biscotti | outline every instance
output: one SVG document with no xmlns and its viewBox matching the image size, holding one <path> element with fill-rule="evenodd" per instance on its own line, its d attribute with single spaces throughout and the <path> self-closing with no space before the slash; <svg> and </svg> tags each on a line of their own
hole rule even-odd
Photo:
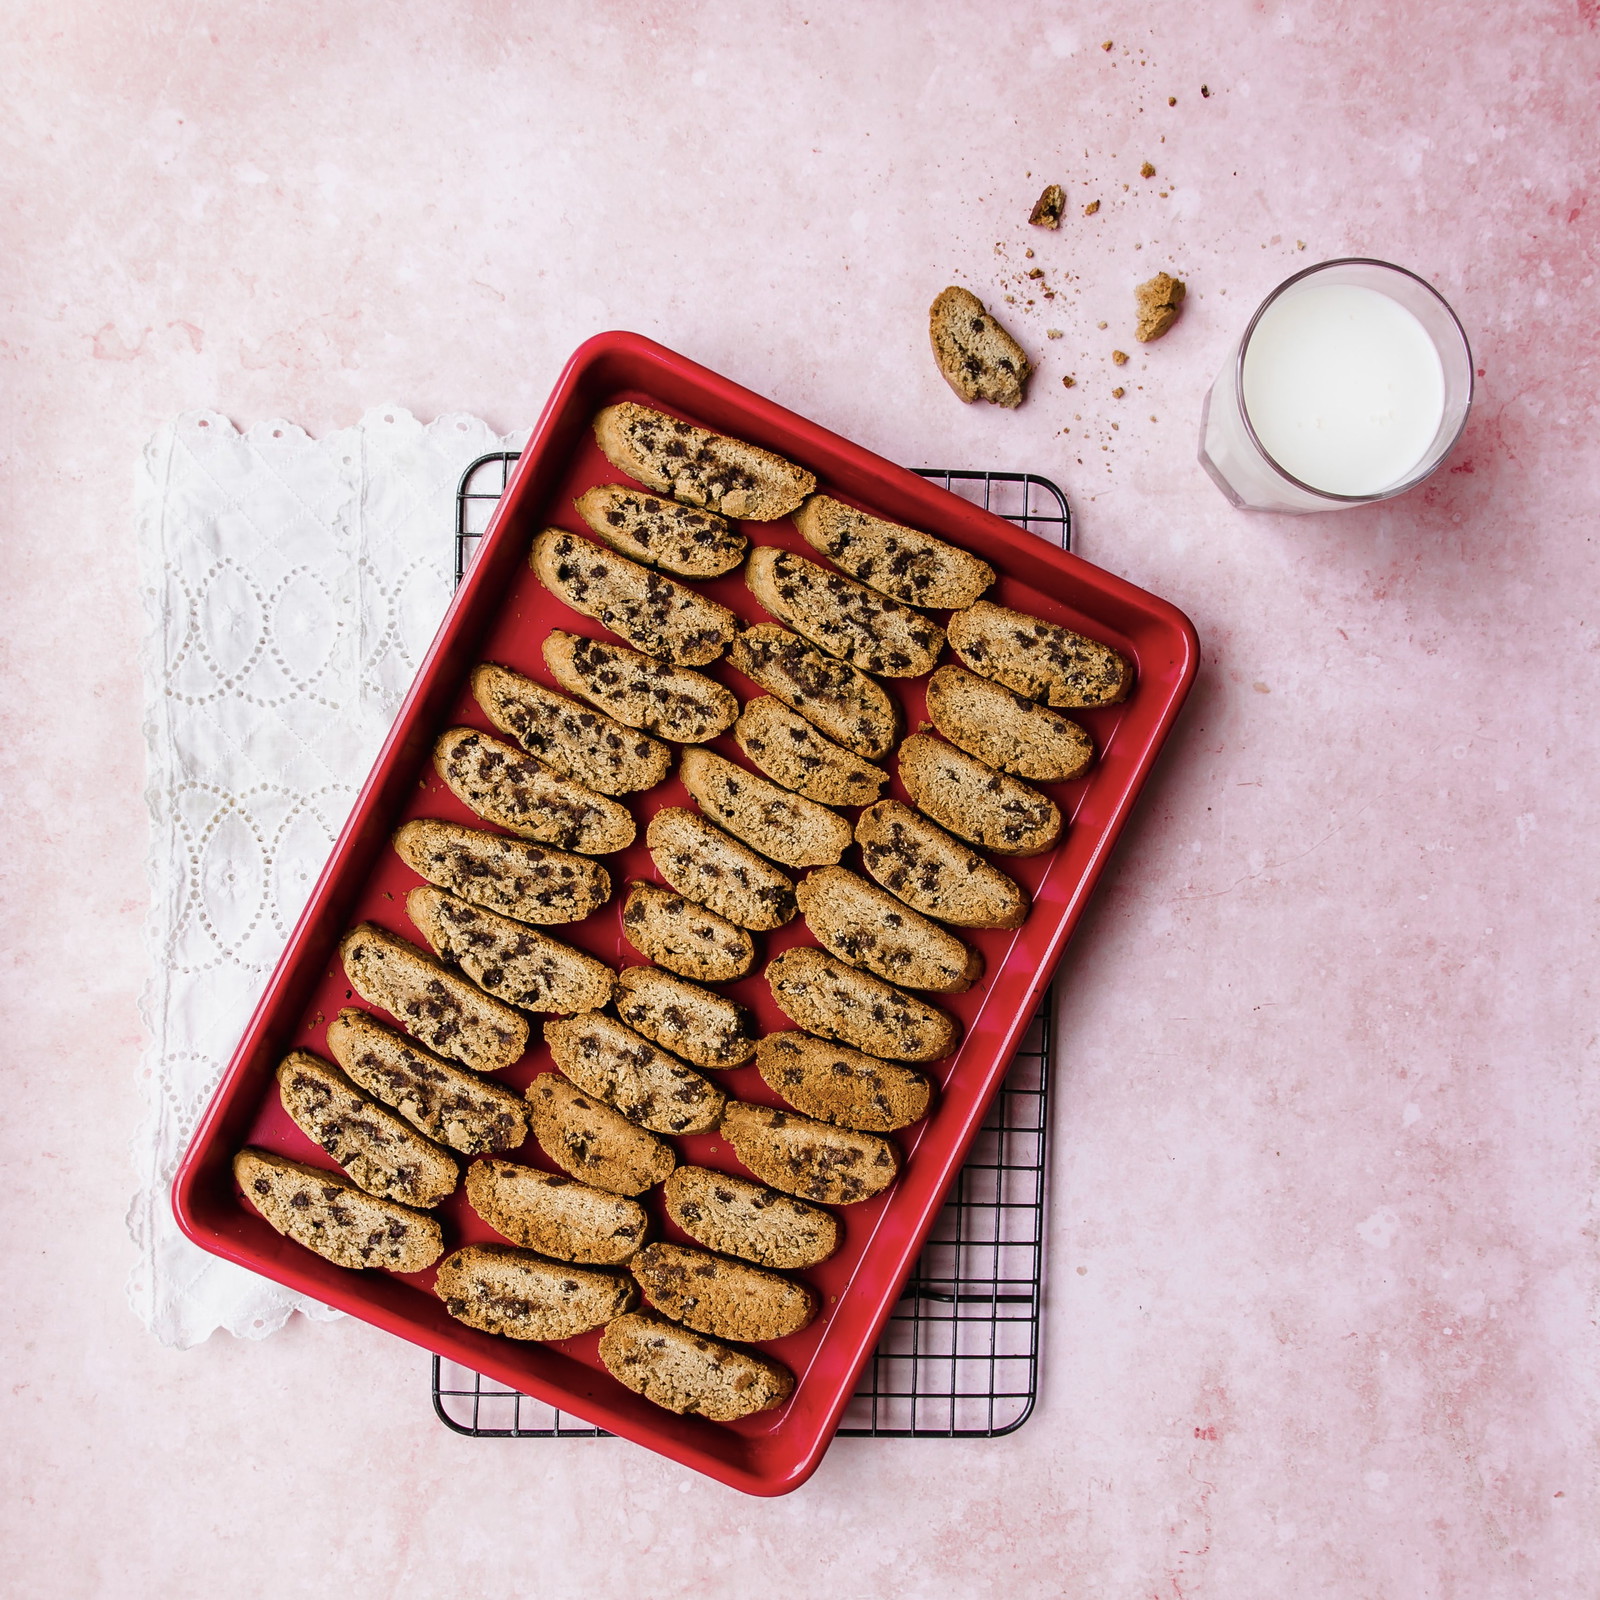
<svg viewBox="0 0 1600 1600">
<path fill-rule="evenodd" d="M 997 769 L 1035 782 L 1065 782 L 1081 777 L 1093 760 L 1093 744 L 1088 732 L 1072 720 L 1000 684 L 952 665 L 940 668 L 931 678 L 926 689 L 926 708 L 933 726 L 950 742 Z"/>
<path fill-rule="evenodd" d="M 364 1011 L 347 1007 L 327 1026 L 328 1049 L 350 1079 L 389 1106 L 427 1136 L 468 1156 L 516 1149 L 527 1139 L 527 1125 L 522 1098 L 492 1080 L 480 1078 L 446 1061 L 381 1024 Z"/>
<path fill-rule="evenodd" d="M 734 728 L 734 736 L 744 753 L 771 779 L 806 798 L 823 805 L 854 806 L 870 804 L 878 797 L 887 778 L 886 772 L 826 737 L 814 724 L 770 694 L 748 700 Z"/>
<path fill-rule="evenodd" d="M 430 1048 L 479 1072 L 496 1071 L 517 1062 L 529 1044 L 528 1020 L 405 940 L 369 923 L 359 926 L 344 937 L 340 946 L 342 964 L 354 990 L 365 1000 L 394 1016 L 410 1034 Z"/>
<path fill-rule="evenodd" d="M 814 1319 L 819 1301 L 810 1287 L 763 1268 L 718 1256 L 699 1248 L 659 1242 L 645 1246 L 629 1263 L 629 1269 L 651 1306 L 684 1326 L 709 1336 L 755 1342 L 780 1339 L 798 1331 Z"/>
<path fill-rule="evenodd" d="M 729 1070 L 746 1062 L 753 1053 L 756 1028 L 754 1016 L 744 1005 L 653 966 L 630 966 L 618 975 L 614 1004 L 620 1018 L 634 1030 L 676 1054 L 706 1069 Z"/>
<path fill-rule="evenodd" d="M 834 865 L 811 873 L 798 885 L 797 898 L 808 928 L 823 947 L 843 960 L 907 988 L 939 992 L 959 992 L 969 988 L 984 969 L 980 953 L 909 908 L 904 902 L 846 868 Z"/>
<path fill-rule="evenodd" d="M 592 424 L 597 443 L 613 466 L 654 490 L 689 505 L 705 507 L 727 517 L 765 522 L 789 515 L 815 487 L 814 475 L 777 455 L 737 439 L 720 435 L 636 403 L 624 402 L 603 408 Z"/>
<path fill-rule="evenodd" d="M 679 778 L 712 821 L 765 856 L 793 868 L 836 863 L 851 841 L 850 824 L 835 812 L 745 770 L 710 750 L 685 750 L 679 766 Z"/>
<path fill-rule="evenodd" d="M 705 665 L 720 658 L 733 636 L 738 621 L 730 610 L 672 580 L 565 530 L 549 527 L 534 539 L 530 561 L 540 581 L 567 606 L 598 621 L 646 654 L 684 666 Z"/>
<path fill-rule="evenodd" d="M 489 909 L 526 923 L 555 925 L 582 920 L 607 902 L 611 891 L 610 875 L 596 861 L 543 846 L 436 820 L 417 820 L 404 824 L 393 837 L 394 848 L 407 865 L 432 884 Z"/>
<path fill-rule="evenodd" d="M 564 689 L 588 701 L 618 721 L 678 743 L 699 743 L 716 737 L 731 727 L 738 714 L 738 700 L 727 688 L 695 670 L 658 661 L 627 648 L 552 629 L 541 650 L 551 674 Z"/>
<path fill-rule="evenodd" d="M 954 1017 L 820 950 L 798 945 L 769 962 L 765 974 L 772 996 L 782 1011 L 807 1031 L 850 1044 L 872 1055 L 909 1062 L 932 1062 L 952 1051 L 960 1031 Z"/>
<path fill-rule="evenodd" d="M 908 1125 L 926 1115 L 932 1094 L 931 1080 L 915 1069 L 865 1054 L 846 1046 L 799 1032 L 770 1034 L 757 1044 L 757 1067 L 764 1082 L 797 1110 L 816 1119 L 867 1132 L 886 1133 Z"/>
<path fill-rule="evenodd" d="M 698 814 L 682 808 L 670 807 L 656 812 L 647 827 L 646 839 L 658 872 L 672 888 L 739 926 L 759 931 L 776 928 L 792 920 L 796 913 L 795 886 L 781 871 Z"/>
<path fill-rule="evenodd" d="M 719 1423 L 776 1408 L 786 1400 L 794 1388 L 794 1375 L 772 1358 L 700 1335 L 651 1313 L 630 1312 L 610 1322 L 600 1340 L 599 1355 L 604 1367 L 623 1385 L 671 1413 L 699 1415 Z"/>
<path fill-rule="evenodd" d="M 813 494 L 793 518 L 808 543 L 856 579 L 901 602 L 926 608 L 952 610 L 971 606 L 995 580 L 995 572 L 987 562 L 927 534 L 865 513 L 823 494 Z"/>
<path fill-rule="evenodd" d="M 598 1011 L 545 1024 L 544 1036 L 555 1063 L 579 1089 L 612 1105 L 631 1121 L 659 1134 L 702 1133 L 716 1126 L 727 1096 L 700 1074 L 620 1022 Z"/>
<path fill-rule="evenodd" d="M 709 578 L 725 573 L 740 565 L 749 544 L 744 534 L 722 517 L 619 484 L 598 484 L 585 491 L 575 502 L 576 509 L 588 526 L 612 548 L 638 561 L 686 578 Z"/>
<path fill-rule="evenodd" d="M 296 1050 L 281 1060 L 275 1076 L 284 1110 L 307 1137 L 320 1146 L 359 1187 L 371 1194 L 416 1208 L 430 1209 L 455 1190 L 460 1176 L 455 1160 L 361 1090 L 337 1068 L 309 1052 Z"/>
<path fill-rule="evenodd" d="M 1058 625 L 984 600 L 951 617 L 948 627 L 949 642 L 964 664 L 977 674 L 994 680 L 1033 700 L 1058 708 L 1090 708 L 1125 700 L 1133 682 L 1132 664 L 1110 647 Z"/>
<path fill-rule="evenodd" d="M 232 1168 L 236 1182 L 252 1205 L 274 1229 L 336 1265 L 355 1270 L 370 1267 L 405 1273 L 423 1271 L 435 1262 L 443 1250 L 443 1233 L 436 1219 L 399 1204 L 368 1195 L 346 1178 L 260 1149 L 246 1148 L 234 1156 Z"/>
<path fill-rule="evenodd" d="M 869 760 L 879 758 L 893 746 L 900 726 L 899 706 L 882 687 L 847 663 L 824 654 L 790 631 L 768 623 L 746 629 L 734 641 L 729 659 L 735 669 L 806 718 L 830 738 Z"/>
<path fill-rule="evenodd" d="M 465 1185 L 468 1201 L 475 1212 L 511 1242 L 557 1260 L 605 1266 L 623 1263 L 638 1250 L 647 1233 L 648 1215 L 635 1200 L 517 1162 L 488 1160 L 469 1165 Z"/>
<path fill-rule="evenodd" d="M 751 593 L 769 613 L 820 648 L 863 671 L 894 678 L 917 677 L 931 671 L 944 647 L 944 631 L 928 617 L 854 580 L 800 556 L 772 545 L 753 550 L 745 566 L 745 582 Z"/>
<path fill-rule="evenodd" d="M 606 1324 L 633 1304 L 638 1295 L 627 1274 L 552 1262 L 510 1245 L 471 1245 L 454 1251 L 439 1264 L 434 1289 L 452 1317 L 483 1332 L 520 1340 L 563 1340 Z"/>
<path fill-rule="evenodd" d="M 540 1146 L 562 1170 L 583 1182 L 617 1194 L 636 1196 L 664 1180 L 676 1164 L 675 1152 L 666 1141 L 632 1123 L 610 1106 L 583 1093 L 560 1073 L 550 1071 L 535 1078 L 525 1092 L 532 1128 Z"/>
<path fill-rule="evenodd" d="M 755 961 L 755 948 L 749 932 L 678 893 L 647 882 L 631 882 L 621 917 L 625 935 L 640 953 L 670 971 L 699 982 L 726 982 L 746 975 Z"/>
<path fill-rule="evenodd" d="M 980 399 L 1011 409 L 1021 404 L 1031 368 L 1021 347 L 995 320 L 976 296 L 963 287 L 949 286 L 936 297 L 929 309 L 930 338 L 937 364 L 951 389 L 967 404 Z"/>
<path fill-rule="evenodd" d="M 1019 884 L 914 809 L 891 799 L 867 807 L 858 818 L 855 833 L 867 872 L 894 895 L 924 915 L 961 927 L 1011 929 L 1020 926 L 1030 910 L 1030 896 Z"/>
<path fill-rule="evenodd" d="M 1000 773 L 957 748 L 923 733 L 905 739 L 898 754 L 898 768 L 902 783 L 919 808 L 948 830 L 976 845 L 1001 855 L 1030 856 L 1049 849 L 1059 840 L 1064 822 L 1059 808 L 1048 797 L 1019 780 Z"/>
<path fill-rule="evenodd" d="M 744 1102 L 729 1103 L 720 1128 L 741 1162 L 762 1182 L 810 1201 L 833 1204 L 854 1204 L 871 1198 L 890 1185 L 900 1168 L 898 1147 L 884 1137 L 835 1126 L 797 1113 Z"/>
<path fill-rule="evenodd" d="M 576 780 L 601 794 L 615 796 L 652 788 L 666 777 L 672 763 L 669 747 L 587 705 L 574 701 L 506 668 L 488 662 L 473 670 L 471 681 L 473 695 L 491 722 L 557 773 Z"/>
<path fill-rule="evenodd" d="M 406 912 L 438 955 L 457 964 L 489 994 L 527 1011 L 567 1014 L 597 1008 L 609 1002 L 614 986 L 614 972 L 600 961 L 512 919 L 502 917 L 441 890 L 428 887 L 411 890 L 406 899 Z"/>
<path fill-rule="evenodd" d="M 536 759 L 472 728 L 449 729 L 434 747 L 435 770 L 456 797 L 474 813 L 516 835 L 595 856 L 624 850 L 635 838 L 635 823 L 627 808 L 572 779 L 559 777 Z"/>
<path fill-rule="evenodd" d="M 698 1166 L 683 1165 L 676 1168 L 663 1185 L 664 1202 L 669 1216 L 687 1235 L 709 1248 L 772 1268 L 796 1270 L 820 1263 L 837 1251 L 841 1229 L 832 1214 L 759 1183 Z"/>
</svg>

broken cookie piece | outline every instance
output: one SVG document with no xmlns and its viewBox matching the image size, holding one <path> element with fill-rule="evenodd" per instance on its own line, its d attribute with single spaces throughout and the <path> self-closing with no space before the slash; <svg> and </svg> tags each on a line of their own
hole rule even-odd
<svg viewBox="0 0 1600 1600">
<path fill-rule="evenodd" d="M 1058 229 L 1065 204 L 1065 194 L 1058 184 L 1050 184 L 1042 192 L 1029 217 L 1030 224 L 1054 230 Z"/>
<path fill-rule="evenodd" d="M 963 288 L 951 285 L 939 294 L 930 307 L 930 337 L 937 362 L 949 386 L 966 404 L 981 399 L 1009 408 L 1017 407 L 1024 399 L 1024 387 L 1032 369 L 1020 346 L 994 319 L 975 295 Z"/>
<path fill-rule="evenodd" d="M 1149 342 L 1164 335 L 1178 319 L 1185 294 L 1185 284 L 1162 271 L 1149 281 L 1138 286 L 1135 292 L 1137 311 L 1136 339 L 1140 342 Z"/>
</svg>

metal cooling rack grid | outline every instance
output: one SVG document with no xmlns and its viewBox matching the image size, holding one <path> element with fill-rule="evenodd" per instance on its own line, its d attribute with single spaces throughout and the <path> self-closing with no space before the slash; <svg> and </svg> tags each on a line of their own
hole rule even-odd
<svg viewBox="0 0 1600 1600">
<path fill-rule="evenodd" d="M 997 1437 L 1021 1427 L 1033 1410 L 1037 1389 L 1050 1080 L 1053 1051 L 1053 992 L 1049 990 L 1032 1024 L 837 1431 L 844 1437 Z M 485 1438 L 609 1438 L 604 1431 L 436 1356 L 432 1360 L 433 1405 L 440 1420 L 458 1433 Z M 1070 546 L 1070 514 L 1063 494 L 1051 481 L 1030 474 L 924 469 L 921 474 L 1009 519 Z M 506 484 L 518 453 L 497 451 L 474 462 L 463 475 L 457 497 L 455 576 L 458 584 Z"/>
</svg>

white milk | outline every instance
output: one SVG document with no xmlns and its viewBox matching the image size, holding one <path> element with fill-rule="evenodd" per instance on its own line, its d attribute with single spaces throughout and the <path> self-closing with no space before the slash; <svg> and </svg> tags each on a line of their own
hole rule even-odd
<svg viewBox="0 0 1600 1600">
<path fill-rule="evenodd" d="M 1243 368 L 1243 404 L 1262 446 L 1285 471 L 1318 490 L 1341 495 L 1377 494 L 1406 479 L 1433 443 L 1445 409 L 1444 371 L 1432 340 L 1413 314 L 1381 291 L 1353 285 L 1308 285 L 1285 292 L 1263 313 L 1250 339 Z"/>
</svg>

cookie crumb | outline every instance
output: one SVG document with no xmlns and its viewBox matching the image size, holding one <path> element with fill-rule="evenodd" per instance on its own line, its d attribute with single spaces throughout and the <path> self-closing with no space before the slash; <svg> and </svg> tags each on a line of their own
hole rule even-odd
<svg viewBox="0 0 1600 1600">
<path fill-rule="evenodd" d="M 1114 388 L 1111 392 L 1113 398 L 1122 399 L 1125 394 L 1125 389 L 1120 386 Z"/>
<path fill-rule="evenodd" d="M 1051 328 L 1046 330 L 1047 339 L 1056 340 L 1063 337 L 1063 330 Z"/>
<path fill-rule="evenodd" d="M 1059 228 L 1060 219 L 1065 207 L 1065 195 L 1060 185 L 1052 183 L 1042 191 L 1028 219 L 1030 224 L 1054 230 Z"/>
<path fill-rule="evenodd" d="M 1164 335 L 1178 319 L 1186 288 L 1183 282 L 1163 272 L 1135 288 L 1137 312 L 1136 338 L 1140 342 L 1149 342 Z"/>
<path fill-rule="evenodd" d="M 1156 175 L 1156 170 L 1152 163 L 1145 161 L 1140 168 L 1140 177 L 1147 179 L 1151 178 Z"/>
<path fill-rule="evenodd" d="M 1103 330 L 1107 328 L 1108 324 L 1102 320 L 1101 322 L 1097 323 L 1097 329 Z"/>
<path fill-rule="evenodd" d="M 1025 249 L 1025 257 L 1030 259 L 1034 257 L 1034 250 L 1030 247 Z"/>
<path fill-rule="evenodd" d="M 1297 240 L 1296 243 L 1297 250 L 1304 251 L 1306 247 L 1305 241 L 1301 240 Z"/>
<path fill-rule="evenodd" d="M 1008 292 L 1004 297 L 1006 303 L 1012 304 L 1016 304 L 1016 296 Z"/>
<path fill-rule="evenodd" d="M 1126 364 L 1129 358 L 1126 352 L 1119 350 L 1113 350 L 1112 355 L 1113 363 L 1119 366 Z"/>
<path fill-rule="evenodd" d="M 1175 106 L 1177 103 L 1176 97 L 1169 96 L 1167 102 L 1169 106 Z"/>
<path fill-rule="evenodd" d="M 1102 43 L 1101 47 L 1103 51 L 1109 52 L 1113 47 L 1114 42 L 1110 40 L 1107 40 Z"/>
<path fill-rule="evenodd" d="M 1091 216 L 1095 214 L 1099 211 L 1101 203 L 1098 199 L 1087 204 L 1083 209 L 1084 216 Z"/>
<path fill-rule="evenodd" d="M 1073 376 L 1067 375 L 1062 378 L 1062 383 L 1063 387 L 1069 389 L 1075 386 L 1076 381 Z"/>
<path fill-rule="evenodd" d="M 1028 271 L 1027 276 L 1030 279 L 1039 279 L 1043 277 L 1044 273 L 1042 268 L 1035 267 Z"/>
<path fill-rule="evenodd" d="M 1202 83 L 1200 91 L 1203 98 L 1210 98 L 1210 91 L 1207 85 L 1203 84 Z"/>
</svg>

